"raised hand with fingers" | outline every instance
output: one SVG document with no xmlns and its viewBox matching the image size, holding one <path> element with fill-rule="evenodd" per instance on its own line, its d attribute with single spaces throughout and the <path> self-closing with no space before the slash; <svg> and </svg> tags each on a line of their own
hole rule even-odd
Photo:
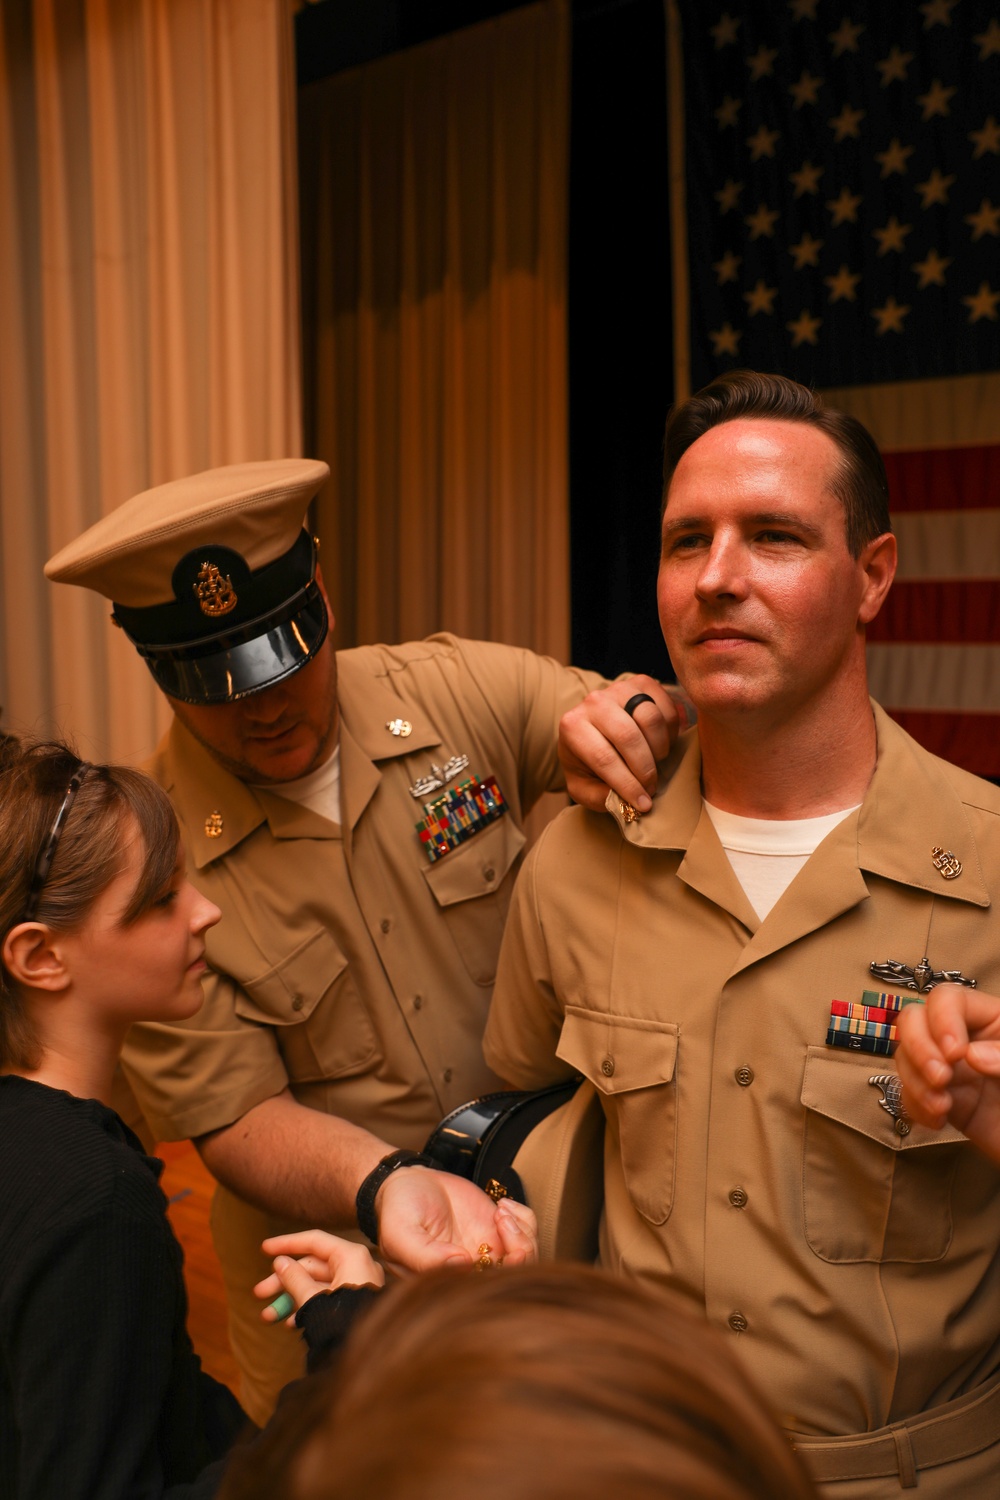
<svg viewBox="0 0 1000 1500">
<path fill-rule="evenodd" d="M 678 734 L 692 722 L 693 711 L 676 689 L 672 693 L 650 676 L 637 675 L 596 690 L 563 716 L 559 732 L 559 754 L 571 798 L 593 811 L 603 811 L 609 789 L 642 813 L 650 809 L 657 782 L 657 763 L 666 757 Z"/>
<path fill-rule="evenodd" d="M 904 1104 L 909 1114 L 919 1122 L 937 1129 L 949 1122 L 996 1162 L 1000 1162 L 1000 998 L 958 985 L 944 983 L 932 990 L 925 1005 L 908 1005 L 901 1015 L 896 1060 L 904 1088 Z"/>
</svg>

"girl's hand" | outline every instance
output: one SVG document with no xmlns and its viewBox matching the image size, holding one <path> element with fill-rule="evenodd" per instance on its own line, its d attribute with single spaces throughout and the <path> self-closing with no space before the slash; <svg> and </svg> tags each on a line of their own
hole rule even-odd
<svg viewBox="0 0 1000 1500">
<path fill-rule="evenodd" d="M 384 1284 L 384 1272 L 365 1247 L 317 1229 L 268 1238 L 261 1246 L 265 1253 L 274 1256 L 274 1272 L 253 1287 L 257 1298 L 270 1302 L 285 1290 L 293 1299 L 296 1310 L 318 1293 L 345 1285 L 355 1286 L 368 1285 L 380 1287 Z M 268 1305 L 260 1312 L 263 1321 L 276 1322 L 279 1318 Z M 294 1327 L 294 1312 L 284 1321 Z"/>
</svg>

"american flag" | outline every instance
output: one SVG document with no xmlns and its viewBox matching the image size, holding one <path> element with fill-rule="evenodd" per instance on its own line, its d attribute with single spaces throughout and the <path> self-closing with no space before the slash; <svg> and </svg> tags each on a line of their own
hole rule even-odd
<svg viewBox="0 0 1000 1500">
<path fill-rule="evenodd" d="M 875 434 L 886 460 L 902 566 L 887 605 L 868 635 L 872 693 L 927 747 L 982 775 L 1000 777 L 1000 0 L 789 0 L 740 5 L 671 0 L 670 102 L 675 266 L 675 363 L 679 394 L 736 365 L 781 372 L 825 392 L 830 402 L 859 416 Z"/>
</svg>

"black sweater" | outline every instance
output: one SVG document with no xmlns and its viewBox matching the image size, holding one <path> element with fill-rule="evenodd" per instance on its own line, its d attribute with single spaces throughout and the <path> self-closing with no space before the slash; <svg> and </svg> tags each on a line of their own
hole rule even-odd
<svg viewBox="0 0 1000 1500">
<path fill-rule="evenodd" d="M 94 1100 L 85 1100 L 15 1076 L 0 1076 L 0 1495 L 5 1500 L 190 1500 L 215 1493 L 223 1455 L 247 1420 L 231 1392 L 204 1373 L 186 1332 L 182 1252 L 166 1217 L 166 1199 L 157 1182 L 163 1164 L 144 1155 L 139 1141 L 113 1112 Z"/>
<path fill-rule="evenodd" d="M 0 1075 L 0 1500 L 207 1500 L 217 1492 L 227 1452 L 240 1430 L 255 1431 L 230 1391 L 202 1371 L 187 1334 L 182 1252 L 167 1218 L 167 1201 L 158 1183 L 163 1163 L 144 1154 L 140 1142 L 115 1113 L 101 1104 L 19 1078 Z M 309 1370 L 320 1368 L 339 1347 L 357 1316 L 377 1294 L 371 1288 L 346 1288 L 310 1299 L 296 1316 L 309 1346 Z"/>
</svg>

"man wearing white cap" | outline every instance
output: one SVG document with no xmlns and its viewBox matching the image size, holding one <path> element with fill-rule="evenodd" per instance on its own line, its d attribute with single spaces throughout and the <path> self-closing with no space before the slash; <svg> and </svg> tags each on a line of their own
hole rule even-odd
<svg viewBox="0 0 1000 1500">
<path fill-rule="evenodd" d="M 261 1323 L 251 1287 L 269 1268 L 258 1247 L 265 1236 L 304 1224 L 365 1228 L 390 1264 L 416 1270 L 450 1258 L 472 1260 L 493 1229 L 493 1204 L 466 1181 L 423 1168 L 413 1157 L 444 1112 L 497 1083 L 483 1063 L 480 1045 L 507 905 L 523 847 L 522 818 L 543 792 L 564 785 L 555 752 L 559 716 L 602 685 L 600 679 L 520 649 L 441 636 L 399 647 L 371 646 L 334 654 L 329 606 L 303 515 L 329 470 L 319 461 L 287 460 L 219 468 L 136 496 L 49 560 L 48 578 L 93 588 L 114 602 L 113 620 L 134 642 L 176 715 L 150 769 L 174 800 L 196 882 L 225 914 L 210 938 L 204 1008 L 190 1023 L 136 1027 L 126 1054 L 126 1070 L 157 1140 L 194 1137 L 219 1183 L 212 1223 L 227 1282 L 234 1350 L 244 1372 L 243 1404 L 260 1421 L 299 1362 L 297 1337 Z M 638 769 L 650 755 L 621 706 L 648 695 L 639 718 L 654 755 L 665 754 L 679 717 L 666 693 L 647 678 L 613 685 L 575 720 L 568 752 L 596 768 L 614 755 L 595 728 L 617 720 L 621 754 Z M 620 763 L 624 794 L 634 786 L 628 764 Z"/>
</svg>

